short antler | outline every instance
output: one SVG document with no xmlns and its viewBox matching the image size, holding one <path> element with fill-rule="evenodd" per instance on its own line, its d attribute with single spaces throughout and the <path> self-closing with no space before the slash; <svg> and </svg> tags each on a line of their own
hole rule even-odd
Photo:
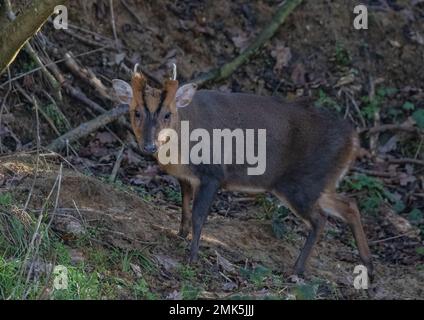
<svg viewBox="0 0 424 320">
<path fill-rule="evenodd" d="M 139 64 L 140 63 L 136 63 L 134 67 L 134 68 L 133 72 L 136 73 L 138 72 Z"/>
<path fill-rule="evenodd" d="M 175 63 L 172 64 L 173 68 L 173 72 L 171 80 L 176 81 L 177 77 L 177 67 Z"/>
</svg>

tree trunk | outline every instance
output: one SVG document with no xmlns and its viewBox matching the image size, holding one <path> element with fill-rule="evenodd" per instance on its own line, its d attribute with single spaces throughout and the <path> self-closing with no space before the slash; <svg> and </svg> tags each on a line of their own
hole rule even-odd
<svg viewBox="0 0 424 320">
<path fill-rule="evenodd" d="M 21 49 L 25 44 L 42 26 L 53 12 L 55 7 L 61 4 L 65 4 L 68 0 L 33 0 L 31 4 L 26 8 L 25 8 L 23 13 L 19 14 L 14 21 L 7 22 L 4 18 L 4 16 L 0 18 L 0 75 L 12 63 Z M 0 13 L 5 14 L 5 1 L 0 0 L 1 6 Z"/>
</svg>

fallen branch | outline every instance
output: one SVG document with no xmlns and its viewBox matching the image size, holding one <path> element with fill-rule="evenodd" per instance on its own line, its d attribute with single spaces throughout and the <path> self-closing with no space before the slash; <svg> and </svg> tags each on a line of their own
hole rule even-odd
<svg viewBox="0 0 424 320">
<path fill-rule="evenodd" d="M 81 35 L 68 29 L 63 29 L 60 31 L 72 37 L 81 42 L 85 45 L 90 47 L 106 49 L 111 49 L 114 47 L 112 43 L 112 40 L 107 38 L 103 36 L 101 40 L 105 41 L 103 43 L 95 40 L 92 40 Z M 53 24 L 52 20 L 50 24 Z M 95 37 L 99 37 L 96 34 Z"/>
<path fill-rule="evenodd" d="M 420 134 L 424 134 L 424 130 L 421 129 L 411 125 L 399 124 L 388 124 L 384 125 L 381 125 L 370 128 L 366 128 L 361 130 L 359 133 L 361 134 L 367 132 L 370 134 L 373 134 L 378 132 L 395 131 L 402 131 L 412 133 Z"/>
<path fill-rule="evenodd" d="M 252 55 L 256 53 L 264 44 L 266 42 L 273 37 L 276 32 L 290 14 L 297 6 L 301 4 L 302 0 L 286 0 L 282 6 L 277 11 L 277 12 L 270 22 L 244 52 L 241 53 L 238 57 L 219 68 L 202 75 L 193 81 L 199 85 L 205 84 L 206 82 L 213 81 L 219 81 L 227 78 L 239 67 L 250 59 Z"/>
<path fill-rule="evenodd" d="M 111 182 L 114 182 L 118 173 L 119 168 L 120 168 L 123 157 L 123 153 L 125 149 L 125 146 L 122 146 L 120 150 L 117 155 L 115 164 L 114 165 L 112 172 L 109 178 L 110 183 Z"/>
<path fill-rule="evenodd" d="M 24 77 L 34 73 L 41 70 L 43 68 L 39 67 L 34 68 L 29 71 L 20 74 L 12 78 L 11 77 L 6 81 L 1 84 L 0 85 L 0 89 L 1 89 L 12 84 L 11 83 Z M 92 50 L 76 55 L 75 58 L 84 56 L 88 55 L 107 49 L 107 47 L 104 47 Z M 51 65 L 55 65 L 59 63 L 63 62 L 67 59 L 58 59 L 60 60 L 53 61 L 50 63 L 45 64 L 45 67 L 50 67 Z"/>
<path fill-rule="evenodd" d="M 81 138 L 86 136 L 104 126 L 120 118 L 124 114 L 128 113 L 128 105 L 121 105 L 101 115 L 94 119 L 84 123 L 54 140 L 47 148 L 52 151 L 59 151 L 63 149 L 66 145 L 76 141 Z"/>
<path fill-rule="evenodd" d="M 355 167 L 354 166 L 353 171 L 376 177 L 385 178 L 394 178 L 399 177 L 395 174 L 389 173 L 387 172 L 371 170 L 362 169 L 362 168 Z"/>
<path fill-rule="evenodd" d="M 69 83 L 56 65 L 52 63 L 49 67 L 52 72 L 56 78 L 60 83 L 65 90 L 66 93 L 73 98 L 81 102 L 89 108 L 90 113 L 95 112 L 99 114 L 103 114 L 107 112 L 107 110 L 92 100 L 88 98 L 84 92 L 78 88 L 74 87 Z M 132 131 L 131 125 L 124 119 L 119 119 L 119 123 L 125 127 L 128 130 Z"/>
<path fill-rule="evenodd" d="M 61 85 L 70 96 L 83 103 L 87 106 L 93 111 L 94 111 L 98 113 L 105 113 L 107 110 L 90 99 L 78 88 L 73 87 L 66 79 L 61 72 L 57 66 L 57 65 L 53 64 L 49 66 L 49 68 L 52 72 Z"/>
<path fill-rule="evenodd" d="M 66 60 L 65 61 L 66 66 L 70 69 L 71 72 L 79 77 L 94 88 L 99 95 L 103 98 L 109 100 L 113 100 L 108 93 L 109 90 L 105 87 L 101 81 L 90 69 L 79 66 L 79 65 L 71 55 L 70 53 L 66 53 L 65 56 Z"/>
<path fill-rule="evenodd" d="M 415 159 L 411 158 L 401 158 L 399 159 L 390 157 L 386 157 L 386 159 L 389 163 L 394 164 L 412 164 L 424 166 L 424 160 Z"/>
</svg>

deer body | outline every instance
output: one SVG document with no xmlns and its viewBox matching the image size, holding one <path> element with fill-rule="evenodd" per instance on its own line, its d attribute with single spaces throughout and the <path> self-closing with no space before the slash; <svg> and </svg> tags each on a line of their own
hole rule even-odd
<svg viewBox="0 0 424 320">
<path fill-rule="evenodd" d="M 303 273 L 313 247 L 324 227 L 328 215 L 339 217 L 349 224 L 356 240 L 361 258 L 371 275 L 373 270 L 370 253 L 362 226 L 358 209 L 354 201 L 336 193 L 337 184 L 355 159 L 359 145 L 356 133 L 347 123 L 338 119 L 328 111 L 316 108 L 307 101 L 289 102 L 273 97 L 265 97 L 248 94 L 228 93 L 206 90 L 196 91 L 195 85 L 188 85 L 178 88 L 178 83 L 174 80 L 166 81 L 164 90 L 153 95 L 156 99 L 146 98 L 145 83 L 141 85 L 139 79 L 145 79 L 137 72 L 133 78 L 132 95 L 128 97 L 133 128 L 140 146 L 145 149 L 148 144 L 155 155 L 161 147 L 161 142 L 158 138 L 160 129 L 173 128 L 178 132 L 182 121 L 189 121 L 191 130 L 202 128 L 212 133 L 214 129 L 266 129 L 266 169 L 262 175 L 247 175 L 246 164 L 169 164 L 161 166 L 167 173 L 174 176 L 180 181 L 182 196 L 182 217 L 179 235 L 186 238 L 192 226 L 192 236 L 190 261 L 197 261 L 201 231 L 217 191 L 221 188 L 229 190 L 251 192 L 270 192 L 280 199 L 292 212 L 304 220 L 310 228 L 310 232 L 295 265 L 295 271 L 298 275 Z M 193 198 L 193 207 L 190 211 L 190 203 Z M 119 85 L 115 87 L 119 96 Z M 143 113 L 139 118 L 136 112 Z"/>
</svg>

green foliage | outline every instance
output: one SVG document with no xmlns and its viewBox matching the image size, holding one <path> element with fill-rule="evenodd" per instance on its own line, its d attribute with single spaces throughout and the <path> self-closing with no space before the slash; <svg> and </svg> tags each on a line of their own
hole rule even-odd
<svg viewBox="0 0 424 320">
<path fill-rule="evenodd" d="M 146 253 L 138 250 L 124 250 L 114 249 L 109 255 L 107 259 L 107 264 L 109 267 L 114 266 L 120 266 L 120 270 L 125 273 L 132 273 L 131 264 L 139 266 L 143 271 L 148 272 L 153 272 L 156 268 L 153 262 L 149 258 Z M 102 260 L 105 258 L 101 255 L 96 258 Z"/>
<path fill-rule="evenodd" d="M 178 271 L 182 279 L 190 281 L 194 280 L 194 279 L 196 275 L 196 270 L 192 267 L 189 265 L 182 264 L 178 266 Z"/>
<path fill-rule="evenodd" d="M 420 247 L 416 248 L 416 250 L 417 254 L 422 255 L 424 256 L 424 247 Z"/>
<path fill-rule="evenodd" d="M 242 276 L 247 279 L 254 284 L 254 286 L 259 288 L 264 286 L 264 281 L 269 277 L 273 274 L 272 273 L 270 269 L 265 267 L 261 265 L 258 265 L 253 268 L 241 268 L 240 271 L 241 276 Z"/>
<path fill-rule="evenodd" d="M 193 284 L 188 283 L 184 283 L 181 289 L 181 291 L 182 299 L 187 300 L 194 300 L 198 299 L 198 297 L 202 290 L 201 288 L 191 285 Z"/>
<path fill-rule="evenodd" d="M 66 132 L 70 127 L 68 122 L 63 113 L 58 109 L 56 105 L 52 104 L 48 104 L 44 106 L 43 105 L 43 110 L 46 114 L 53 122 L 58 130 L 62 133 Z"/>
<path fill-rule="evenodd" d="M 31 59 L 31 60 L 28 61 L 23 63 L 22 70 L 23 73 L 25 73 L 33 70 L 37 68 L 37 65 L 35 61 Z"/>
<path fill-rule="evenodd" d="M 333 99 L 326 94 L 321 88 L 318 93 L 319 95 L 316 105 L 317 107 L 321 107 L 333 109 L 337 111 L 337 112 L 341 112 L 342 110 L 341 106 Z"/>
<path fill-rule="evenodd" d="M 8 192 L 7 192 L 0 194 L 0 206 L 7 208 L 11 206 L 13 201 L 12 194 Z"/>
<path fill-rule="evenodd" d="M 402 107 L 403 110 L 407 111 L 411 111 L 415 110 L 415 105 L 412 103 L 408 101 L 404 103 Z"/>
<path fill-rule="evenodd" d="M 177 191 L 171 187 L 166 187 L 164 188 L 163 189 L 163 193 L 164 191 L 167 200 L 177 204 L 181 204 L 182 202 L 181 192 Z"/>
<path fill-rule="evenodd" d="M 419 222 L 424 219 L 424 215 L 422 211 L 416 208 L 415 207 L 408 215 L 408 217 L 411 222 Z"/>
<path fill-rule="evenodd" d="M 359 205 L 361 210 L 370 214 L 377 214 L 379 209 L 381 205 L 386 199 L 390 200 L 394 202 L 395 200 L 393 196 L 390 192 L 386 190 L 382 182 L 376 178 L 372 177 L 362 174 L 357 174 L 344 180 L 348 189 L 358 191 L 367 191 L 361 195 L 359 199 Z"/>
<path fill-rule="evenodd" d="M 338 43 L 336 44 L 335 55 L 336 63 L 341 66 L 348 66 L 350 65 L 352 61 L 350 55 L 348 51 L 342 44 Z"/>
<path fill-rule="evenodd" d="M 159 298 L 156 294 L 152 293 L 145 279 L 141 278 L 142 279 L 137 280 L 135 284 L 133 286 L 133 292 L 135 299 L 143 299 L 154 300 Z"/>
<path fill-rule="evenodd" d="M 424 109 L 422 109 L 415 111 L 412 115 L 412 117 L 415 121 L 416 122 L 418 127 L 422 129 L 424 129 Z"/>
<path fill-rule="evenodd" d="M 319 285 L 317 284 L 300 284 L 302 285 L 298 285 L 295 287 L 293 292 L 297 300 L 315 300 L 317 295 Z"/>
<path fill-rule="evenodd" d="M 53 298 L 61 300 L 78 300 L 97 299 L 101 299 L 101 287 L 99 279 L 99 274 L 95 272 L 87 272 L 81 267 L 65 266 L 67 267 L 68 283 L 68 288 L 66 289 L 54 290 L 53 294 Z"/>
<path fill-rule="evenodd" d="M 364 104 L 362 108 L 361 107 L 361 112 L 364 117 L 365 118 L 369 120 L 374 120 L 375 114 L 380 110 L 383 103 L 386 97 L 391 96 L 393 96 L 398 91 L 396 88 L 392 88 L 382 87 L 377 90 L 375 95 L 373 99 L 372 98 L 371 100 L 369 96 L 365 96 L 361 99 Z M 395 112 L 395 116 L 397 114 L 396 110 Z"/>
<path fill-rule="evenodd" d="M 21 277 L 19 277 L 19 270 L 21 265 L 21 261 L 17 259 L 7 259 L 0 255 L 0 299 L 4 300 L 8 298 L 15 292 L 15 296 L 17 297 L 22 295 L 24 291 L 24 279 Z"/>
<path fill-rule="evenodd" d="M 279 239 L 283 239 L 286 233 L 286 228 L 284 224 L 284 218 L 289 214 L 289 210 L 283 206 L 279 205 L 277 208 L 274 212 L 272 219 L 272 228 L 275 236 Z"/>
</svg>

